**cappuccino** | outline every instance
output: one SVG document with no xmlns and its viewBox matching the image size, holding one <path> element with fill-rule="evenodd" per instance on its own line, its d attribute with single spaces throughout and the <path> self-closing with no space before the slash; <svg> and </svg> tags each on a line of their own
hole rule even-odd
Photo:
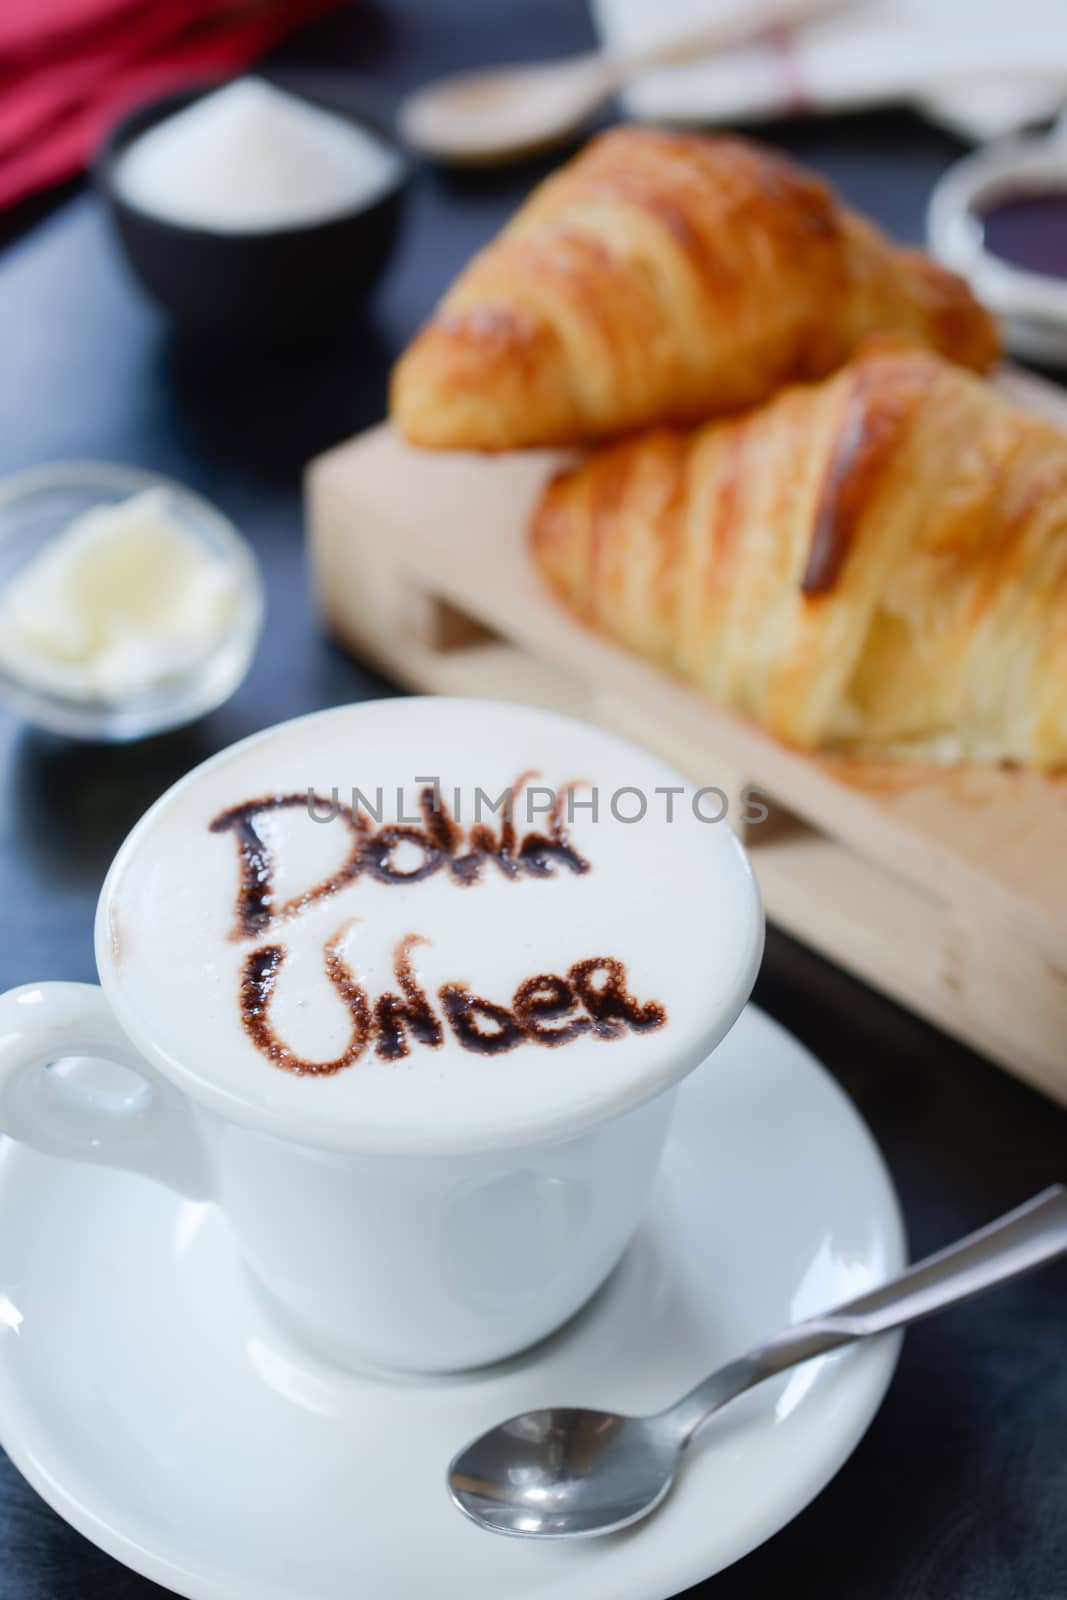
<svg viewBox="0 0 1067 1600">
<path fill-rule="evenodd" d="M 259 1127 L 322 1145 L 388 1151 L 500 1147 L 564 1131 L 584 1117 L 619 1113 L 682 1076 L 715 1047 L 751 983 L 762 941 L 758 900 L 744 854 L 725 823 L 709 823 L 681 779 L 656 759 L 607 734 L 550 713 L 490 702 L 399 699 L 322 712 L 253 737 L 196 769 L 147 813 L 116 859 L 101 901 L 97 943 L 102 980 L 140 1049 L 178 1061 L 192 1093 L 223 1114 L 235 1106 Z"/>
</svg>

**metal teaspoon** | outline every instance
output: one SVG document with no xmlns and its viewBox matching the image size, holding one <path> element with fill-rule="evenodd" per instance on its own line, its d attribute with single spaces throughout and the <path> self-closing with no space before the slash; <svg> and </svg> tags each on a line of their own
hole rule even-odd
<svg viewBox="0 0 1067 1600">
<path fill-rule="evenodd" d="M 1067 1187 L 1058 1184 L 985 1228 L 913 1266 L 893 1280 L 811 1320 L 797 1324 L 718 1370 L 667 1410 L 646 1418 L 573 1408 L 536 1409 L 508 1420 L 479 1437 L 455 1456 L 447 1475 L 455 1505 L 484 1530 L 520 1537 L 571 1538 L 611 1533 L 639 1521 L 662 1503 L 672 1484 L 682 1455 L 697 1430 L 730 1401 L 765 1379 L 838 1347 L 909 1324 L 1067 1254 Z"/>
</svg>

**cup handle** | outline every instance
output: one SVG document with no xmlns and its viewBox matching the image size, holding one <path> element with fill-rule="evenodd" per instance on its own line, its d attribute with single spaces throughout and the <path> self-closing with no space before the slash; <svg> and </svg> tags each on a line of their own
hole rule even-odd
<svg viewBox="0 0 1067 1600">
<path fill-rule="evenodd" d="M 135 1049 L 119 1025 L 98 985 L 51 982 L 24 986 L 0 996 L 0 1132 L 50 1154 L 127 1170 L 151 1177 L 191 1199 L 206 1199 L 212 1191 L 211 1164 L 189 1102 Z M 73 1055 L 105 1059 L 131 1069 L 144 1081 L 145 1091 L 132 1103 L 120 1104 L 45 1069 L 59 1059 Z"/>
</svg>

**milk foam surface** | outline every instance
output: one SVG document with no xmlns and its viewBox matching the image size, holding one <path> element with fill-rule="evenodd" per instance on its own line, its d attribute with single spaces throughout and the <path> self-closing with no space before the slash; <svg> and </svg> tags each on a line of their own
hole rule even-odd
<svg viewBox="0 0 1067 1600">
<path fill-rule="evenodd" d="M 474 1149 L 565 1133 L 596 1117 L 624 1110 L 699 1063 L 732 1023 L 747 995 L 761 948 L 762 921 L 747 859 L 727 825 L 698 820 L 688 790 L 669 799 L 661 790 L 683 785 L 671 768 L 607 733 L 547 713 L 490 702 L 398 698 L 325 712 L 256 736 L 203 765 L 161 799 L 123 846 L 101 898 L 96 949 L 103 982 L 134 1042 L 195 1097 L 239 1120 L 327 1146 L 390 1150 Z M 482 857 L 476 882 L 460 882 L 451 861 L 469 853 L 477 790 L 494 800 L 530 772 L 540 774 L 515 791 L 516 853 L 531 833 L 553 842 L 545 811 L 550 795 L 576 783 L 574 810 L 561 806 L 567 846 L 589 870 L 575 870 L 561 852 L 527 847 L 534 868 L 506 876 L 492 855 Z M 382 817 L 365 819 L 370 848 L 354 876 L 343 877 L 358 840 L 342 816 L 314 822 L 305 801 L 253 813 L 260 886 L 267 864 L 269 896 L 256 903 L 238 829 L 217 820 L 233 808 L 283 795 L 351 801 L 354 786 Z M 492 1037 L 530 979 L 554 975 L 557 1011 L 527 1012 L 534 1022 L 507 1051 L 474 1049 L 450 1017 L 444 994 L 481 997 L 498 1017 L 475 1016 L 474 1026 Z M 402 1054 L 388 1059 L 372 1018 L 382 996 L 404 997 L 396 960 L 409 939 L 410 978 L 439 1025 L 436 1049 L 401 1026 Z M 434 779 L 460 833 L 432 868 L 418 798 Z M 597 1019 L 575 991 L 575 974 L 588 969 L 592 1009 L 614 970 L 603 962 L 623 963 L 631 1014 Z M 373 1027 L 353 1064 L 324 1077 L 288 1068 L 337 1061 L 352 1041 L 359 1005 L 336 979 L 339 971 L 354 982 Z M 250 998 L 248 975 L 274 960 L 274 982 Z M 372 861 L 394 875 L 429 868 L 419 880 L 383 882 Z M 254 1034 L 264 1015 L 277 1048 L 272 1058 Z M 482 822 L 498 840 L 502 820 L 482 798 Z M 542 1036 L 577 1023 L 567 1041 L 548 1044 Z M 414 832 L 407 840 L 381 833 L 398 820 Z M 308 892 L 341 877 L 332 893 Z"/>
</svg>

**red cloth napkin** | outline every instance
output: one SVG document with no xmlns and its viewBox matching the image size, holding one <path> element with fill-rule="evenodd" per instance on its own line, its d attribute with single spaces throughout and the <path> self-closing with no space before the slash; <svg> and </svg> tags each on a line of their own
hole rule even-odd
<svg viewBox="0 0 1067 1600">
<path fill-rule="evenodd" d="M 133 105 L 197 80 L 234 74 L 278 44 L 287 34 L 338 8 L 349 0 L 0 0 L 0 210 L 83 170 L 108 127 Z"/>
</svg>

